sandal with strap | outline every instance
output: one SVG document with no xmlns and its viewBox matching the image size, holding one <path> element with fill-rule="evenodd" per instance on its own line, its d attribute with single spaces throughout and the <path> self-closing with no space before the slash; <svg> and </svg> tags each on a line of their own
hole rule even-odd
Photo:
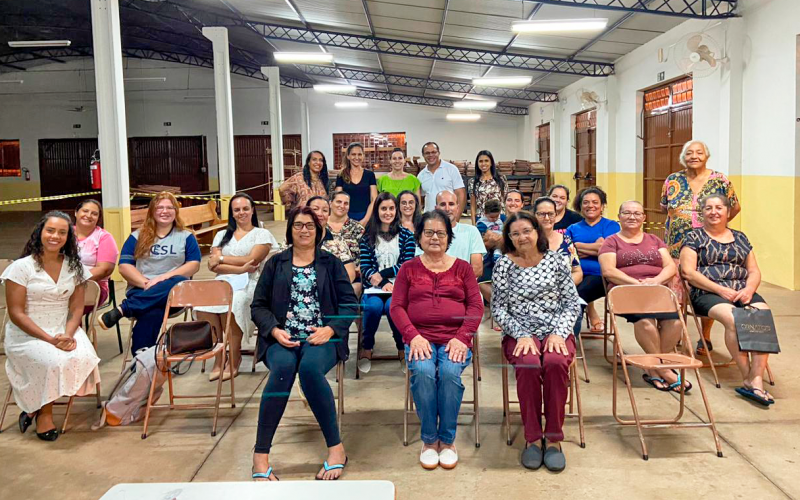
<svg viewBox="0 0 800 500">
<path fill-rule="evenodd" d="M 339 464 L 329 465 L 327 461 L 323 461 L 323 468 L 326 473 L 332 470 L 340 469 L 343 471 L 336 477 L 332 480 L 337 480 L 343 475 L 345 467 L 348 461 L 348 459 L 346 456 L 344 464 Z M 324 480 L 322 476 L 318 473 L 315 477 L 316 480 Z"/>
<path fill-rule="evenodd" d="M 663 378 L 653 377 L 646 373 L 642 375 L 643 380 L 654 388 L 659 391 L 665 392 L 670 390 L 668 384 Z M 662 385 L 660 388 L 655 382 L 661 383 Z"/>
<path fill-rule="evenodd" d="M 254 472 L 254 469 L 251 469 L 252 477 L 254 479 L 269 479 L 273 474 L 273 468 L 271 465 L 266 472 L 260 472 L 258 473 Z M 275 476 L 275 480 L 279 480 L 279 479 L 276 474 Z"/>
<path fill-rule="evenodd" d="M 668 386 L 666 390 L 671 391 L 676 393 L 680 393 L 680 389 L 682 382 L 680 374 L 675 370 L 670 370 L 677 376 L 677 380 L 673 383 Z M 691 389 L 692 389 L 693 385 L 687 379 L 687 385 L 684 390 L 684 393 L 688 394 Z"/>
<path fill-rule="evenodd" d="M 704 348 L 702 340 L 698 340 L 695 353 L 696 356 L 705 356 L 706 354 L 705 348 Z M 711 340 L 706 340 L 705 343 L 708 348 L 708 351 L 711 352 L 713 351 L 713 346 Z"/>
<path fill-rule="evenodd" d="M 767 407 L 774 404 L 774 399 L 769 399 L 765 396 L 769 395 L 769 393 L 762 389 L 752 388 L 748 388 L 743 386 L 735 389 L 736 393 L 746 398 L 763 406 Z M 759 395 L 758 392 L 762 393 L 764 396 Z"/>
</svg>

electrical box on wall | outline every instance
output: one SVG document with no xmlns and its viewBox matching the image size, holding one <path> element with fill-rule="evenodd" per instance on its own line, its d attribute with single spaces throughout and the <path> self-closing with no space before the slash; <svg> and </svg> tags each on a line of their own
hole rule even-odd
<svg viewBox="0 0 800 500">
<path fill-rule="evenodd" d="M 72 128 L 75 129 L 79 129 L 81 128 L 81 124 L 73 124 Z"/>
<path fill-rule="evenodd" d="M 166 127 L 171 127 L 171 122 L 167 121 L 168 122 L 163 122 L 163 126 Z"/>
<path fill-rule="evenodd" d="M 263 126 L 267 126 L 269 125 L 269 121 L 268 121 L 264 120 L 266 121 L 261 121 L 261 125 Z"/>
<path fill-rule="evenodd" d="M 657 81 L 660 82 L 664 81 L 665 79 L 665 72 L 662 71 L 657 74 Z"/>
</svg>

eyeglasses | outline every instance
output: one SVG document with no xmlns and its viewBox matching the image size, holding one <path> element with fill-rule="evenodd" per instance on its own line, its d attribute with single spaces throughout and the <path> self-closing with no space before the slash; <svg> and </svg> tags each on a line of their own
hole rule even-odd
<svg viewBox="0 0 800 500">
<path fill-rule="evenodd" d="M 401 201 L 400 204 L 402 206 L 414 206 L 415 204 L 415 202 L 410 200 L 408 201 Z"/>
<path fill-rule="evenodd" d="M 553 212 L 537 212 L 535 213 L 536 217 L 544 219 L 554 219 L 557 215 Z"/>
<path fill-rule="evenodd" d="M 534 231 L 533 227 L 528 229 L 526 229 L 521 232 L 517 232 L 511 233 L 509 234 L 510 238 L 516 240 L 523 236 L 527 237 L 531 235 Z"/>
<path fill-rule="evenodd" d="M 423 235 L 428 238 L 432 238 L 435 234 L 439 239 L 446 239 L 448 235 L 446 231 L 436 231 L 428 229 L 424 230 L 423 231 Z"/>
<path fill-rule="evenodd" d="M 305 228 L 306 230 L 311 231 L 315 229 L 315 223 L 313 222 L 304 223 L 300 222 L 293 222 L 292 226 L 294 230 L 300 231 Z"/>
<path fill-rule="evenodd" d="M 636 212 L 624 211 L 619 213 L 619 215 L 626 218 L 642 218 L 646 215 L 642 212 Z"/>
<path fill-rule="evenodd" d="M 165 206 L 167 207 L 162 206 L 158 206 L 155 210 L 157 212 L 173 212 L 176 210 L 175 207 L 171 206 Z"/>
</svg>

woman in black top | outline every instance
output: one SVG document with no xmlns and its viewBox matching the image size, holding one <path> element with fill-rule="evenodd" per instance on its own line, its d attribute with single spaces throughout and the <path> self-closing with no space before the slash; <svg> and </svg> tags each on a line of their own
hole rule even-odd
<svg viewBox="0 0 800 500">
<path fill-rule="evenodd" d="M 583 217 L 578 213 L 567 208 L 569 203 L 570 195 L 569 189 L 563 185 L 557 184 L 550 187 L 548 191 L 548 196 L 556 203 L 556 218 L 553 230 L 559 233 L 563 234 L 570 225 L 582 221 Z"/>
<path fill-rule="evenodd" d="M 253 465 L 253 479 L 277 480 L 268 461 L 273 437 L 284 412 L 295 378 L 299 376 L 301 387 L 326 439 L 329 455 L 315 479 L 334 480 L 341 476 L 347 459 L 337 426 L 335 400 L 325 374 L 340 361 L 348 358 L 348 329 L 357 313 L 357 301 L 343 264 L 333 255 L 318 248 L 322 235 L 322 227 L 310 207 L 299 207 L 288 215 L 286 238 L 289 248 L 267 261 L 256 288 L 251 308 L 252 318 L 259 331 L 257 359 L 264 362 L 271 371 L 261 400 Z"/>
<path fill-rule="evenodd" d="M 363 168 L 364 154 L 364 148 L 360 143 L 354 142 L 347 147 L 346 154 L 343 160 L 343 168 L 341 173 L 337 178 L 335 191 L 346 191 L 350 196 L 350 208 L 348 213 L 349 217 L 359 222 L 362 226 L 366 226 L 370 218 L 374 202 L 378 195 L 376 178 L 374 172 Z"/>
</svg>

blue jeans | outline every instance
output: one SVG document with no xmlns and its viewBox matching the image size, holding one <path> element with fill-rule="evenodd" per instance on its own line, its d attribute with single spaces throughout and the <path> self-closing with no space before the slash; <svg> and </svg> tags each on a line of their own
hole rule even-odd
<svg viewBox="0 0 800 500">
<path fill-rule="evenodd" d="M 375 336 L 378 329 L 381 317 L 385 314 L 389 324 L 398 351 L 404 350 L 402 336 L 395 326 L 390 315 L 391 295 L 365 294 L 362 299 L 363 321 L 363 327 L 362 348 L 368 350 L 373 350 L 375 342 Z"/>
<path fill-rule="evenodd" d="M 140 349 L 150 347 L 156 344 L 164 315 L 164 311 L 170 291 L 173 287 L 188 278 L 178 275 L 165 280 L 146 290 L 141 288 L 133 287 L 127 291 L 126 298 L 120 304 L 123 316 L 137 318 L 132 333 L 132 352 L 136 353 Z"/>
<path fill-rule="evenodd" d="M 470 363 L 472 356 L 471 349 L 467 351 L 466 360 L 462 363 L 455 363 L 449 360 L 445 345 L 431 344 L 432 354 L 431 359 L 408 362 L 411 390 L 417 413 L 421 423 L 421 439 L 426 444 L 433 444 L 439 441 L 450 446 L 455 440 L 458 416 L 465 388 L 461 379 L 463 371 Z M 410 348 L 405 345 L 405 358 L 408 359 Z"/>
</svg>

